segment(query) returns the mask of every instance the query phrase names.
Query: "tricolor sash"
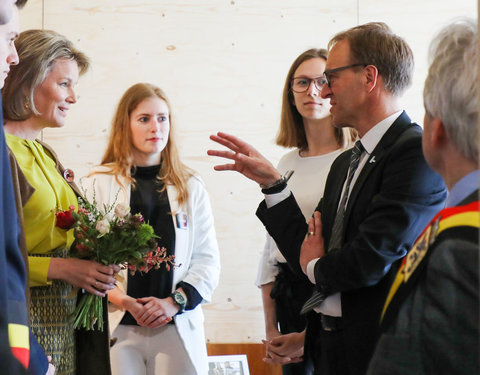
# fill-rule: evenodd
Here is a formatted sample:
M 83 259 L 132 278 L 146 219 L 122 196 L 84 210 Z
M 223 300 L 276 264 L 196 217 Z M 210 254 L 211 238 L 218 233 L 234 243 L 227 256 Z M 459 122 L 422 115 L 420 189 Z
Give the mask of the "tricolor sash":
M 385 315 L 388 309 L 393 305 L 392 300 L 399 298 L 400 295 L 405 295 L 408 290 L 408 286 L 415 282 L 415 271 L 419 271 L 425 265 L 428 258 L 435 247 L 435 241 L 449 230 L 454 228 L 458 230 L 463 227 L 464 229 L 462 238 L 478 242 L 478 229 L 480 226 L 479 202 L 476 201 L 465 205 L 447 208 L 439 212 L 430 222 L 417 239 L 412 248 L 403 259 L 402 263 L 397 273 L 389 292 L 383 308 L 380 322 L 384 324 Z

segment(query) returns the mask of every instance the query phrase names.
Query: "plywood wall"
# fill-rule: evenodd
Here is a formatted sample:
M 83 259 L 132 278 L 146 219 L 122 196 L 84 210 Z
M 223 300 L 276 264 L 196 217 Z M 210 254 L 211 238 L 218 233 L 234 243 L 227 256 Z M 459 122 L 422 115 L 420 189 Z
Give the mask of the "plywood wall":
M 357 24 L 375 20 L 386 22 L 410 44 L 415 53 L 416 67 L 413 86 L 404 96 L 405 107 L 414 120 L 421 123 L 423 116 L 421 93 L 427 66 L 427 46 L 435 31 L 455 16 L 476 16 L 475 0 L 334 0 L 169 0 L 30 0 L 21 14 L 22 29 L 43 28 L 53 29 L 67 36 L 92 59 L 92 69 L 79 83 L 80 100 L 69 112 L 65 129 L 45 131 L 43 137 L 57 152 L 65 165 L 75 170 L 77 176 L 83 175 L 100 160 L 105 144 L 113 111 L 124 90 L 136 82 L 147 81 L 158 85 L 165 90 L 173 105 L 174 125 L 180 133 L 182 158 L 204 178 L 211 196 L 222 259 L 222 275 L 211 305 L 205 306 L 208 342 L 258 342 L 265 335 L 260 294 L 254 283 L 260 251 L 263 247 L 264 231 L 253 213 L 262 197 L 257 186 L 231 172 L 221 173 L 213 171 L 214 160 L 206 155 L 206 150 L 214 146 L 208 139 L 209 134 L 222 130 L 238 135 L 253 144 L 275 163 L 285 151 L 273 145 L 279 118 L 281 93 L 284 78 L 291 63 L 298 54 L 311 47 L 325 47 L 330 37 L 339 31 Z

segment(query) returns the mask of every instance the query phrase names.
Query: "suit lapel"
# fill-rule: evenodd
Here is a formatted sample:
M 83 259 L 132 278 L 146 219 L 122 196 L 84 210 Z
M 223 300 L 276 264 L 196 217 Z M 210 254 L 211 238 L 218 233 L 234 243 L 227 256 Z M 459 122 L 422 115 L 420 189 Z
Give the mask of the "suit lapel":
M 349 217 L 361 189 L 367 180 L 369 175 L 374 168 L 381 163 L 384 156 L 389 147 L 396 141 L 401 134 L 411 126 L 411 120 L 404 110 L 401 115 L 394 122 L 380 140 L 376 147 L 369 156 L 354 185 L 351 190 L 350 197 L 349 197 L 345 214 L 345 223 L 348 222 Z
M 349 149 L 348 155 L 342 163 L 336 167 L 335 174 L 335 179 L 332 185 L 332 189 L 334 192 L 334 199 L 331 200 L 331 203 L 333 203 L 333 209 L 335 213 L 338 208 L 339 201 L 340 201 L 343 189 L 348 172 L 349 166 L 349 162 L 351 155 L 352 151 Z
M 349 162 L 352 150 L 347 150 L 338 157 L 343 159 L 337 161 L 329 173 L 327 184 L 328 192 L 325 191 L 323 202 L 322 214 L 322 218 L 329 218 L 331 219 L 324 222 L 324 229 L 323 231 L 326 241 L 325 245 L 328 249 L 332 229 L 342 192 L 345 181 L 346 180 L 349 167 Z

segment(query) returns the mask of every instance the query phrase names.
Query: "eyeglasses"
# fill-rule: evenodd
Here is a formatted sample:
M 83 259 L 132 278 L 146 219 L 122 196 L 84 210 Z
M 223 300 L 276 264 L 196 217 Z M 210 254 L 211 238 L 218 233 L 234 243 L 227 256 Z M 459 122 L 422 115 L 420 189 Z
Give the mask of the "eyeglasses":
M 305 77 L 293 78 L 291 81 L 291 90 L 297 93 L 301 93 L 306 92 L 309 88 L 311 84 L 312 80 L 313 82 L 315 87 L 318 91 L 322 90 L 322 87 L 325 82 L 325 80 L 323 76 L 319 76 L 321 77 L 309 78 Z
M 326 70 L 324 72 L 322 85 L 327 84 L 329 88 L 331 85 L 331 74 L 334 73 L 351 68 L 359 66 L 363 66 L 363 67 L 367 66 L 367 64 L 359 63 L 355 63 L 357 64 L 353 64 L 340 67 L 332 69 Z

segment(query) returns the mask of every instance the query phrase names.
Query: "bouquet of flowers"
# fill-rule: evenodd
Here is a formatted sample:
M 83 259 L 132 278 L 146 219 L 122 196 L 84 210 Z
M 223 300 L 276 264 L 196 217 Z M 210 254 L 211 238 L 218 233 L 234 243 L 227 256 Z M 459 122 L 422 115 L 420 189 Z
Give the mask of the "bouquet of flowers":
M 71 256 L 88 260 L 94 260 L 105 265 L 118 264 L 128 268 L 132 275 L 137 271 L 147 272 L 153 268 L 158 269 L 162 263 L 166 263 L 167 269 L 174 265 L 174 256 L 167 256 L 165 247 L 159 249 L 153 229 L 149 224 L 145 223 L 141 214 L 132 215 L 129 209 L 121 204 L 115 204 L 116 200 L 112 205 L 104 205 L 103 210 L 98 208 L 94 194 L 92 203 L 80 197 L 78 212 L 74 212 L 75 207 L 71 206 L 69 210 L 57 212 L 57 226 L 63 229 L 74 229 L 75 241 L 71 251 Z M 74 327 L 92 330 L 96 323 L 99 330 L 103 331 L 103 312 L 102 297 L 87 293 L 83 295 L 75 311 Z

